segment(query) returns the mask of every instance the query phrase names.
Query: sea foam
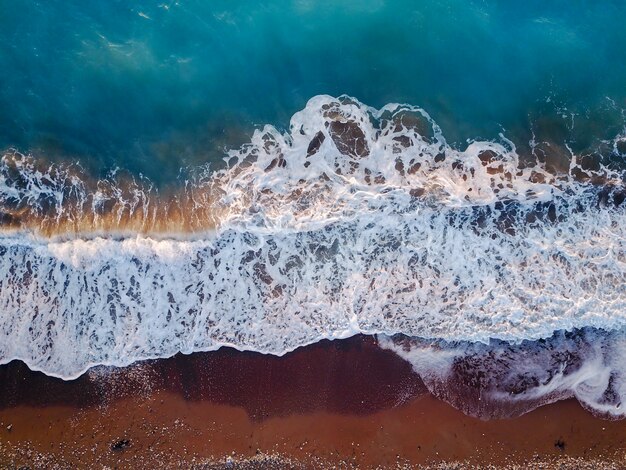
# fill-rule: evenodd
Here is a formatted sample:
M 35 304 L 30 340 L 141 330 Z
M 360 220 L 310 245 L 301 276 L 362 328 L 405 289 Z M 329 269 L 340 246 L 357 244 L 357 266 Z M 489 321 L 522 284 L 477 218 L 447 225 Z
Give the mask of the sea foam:
M 95 365 L 126 365 L 138 360 L 215 349 L 224 345 L 278 355 L 325 338 L 344 338 L 358 333 L 396 335 L 409 338 L 398 351 L 424 376 L 440 384 L 456 358 L 499 349 L 511 348 L 552 337 L 555 331 L 594 331 L 612 358 L 601 357 L 605 379 L 597 386 L 606 391 L 609 381 L 616 398 L 601 407 L 600 392 L 581 392 L 589 378 L 571 381 L 566 393 L 529 387 L 525 397 L 562 397 L 573 393 L 597 411 L 617 416 L 623 395 L 623 330 L 626 325 L 626 217 L 621 173 L 583 168 L 574 154 L 569 155 L 569 172 L 553 173 L 530 156 L 519 156 L 514 144 L 501 135 L 497 142 L 475 141 L 462 150 L 449 145 L 435 122 L 420 108 L 392 103 L 377 111 L 349 97 L 317 96 L 293 117 L 285 133 L 269 125 L 254 133 L 250 143 L 226 156 L 227 167 L 185 185 L 186 200 L 175 212 L 194 211 L 193 233 L 176 237 L 154 232 L 154 220 L 169 213 L 146 209 L 160 204 L 152 191 L 136 190 L 138 204 L 115 204 L 115 197 L 130 193 L 107 181 L 106 205 L 98 182 L 92 184 L 84 173 L 59 166 L 43 167 L 31 158 L 7 153 L 0 169 L 0 211 L 8 222 L 0 240 L 0 362 L 21 359 L 32 368 L 69 380 Z M 423 337 L 446 353 L 432 362 L 416 360 L 406 343 L 422 344 Z M 97 216 L 115 213 L 116 206 L 126 214 L 105 227 L 112 232 L 103 237 Z M 42 220 L 56 237 L 41 236 Z M 182 216 L 178 232 L 190 231 Z M 202 214 L 210 214 L 211 222 L 202 225 Z M 422 357 L 435 357 L 416 346 Z

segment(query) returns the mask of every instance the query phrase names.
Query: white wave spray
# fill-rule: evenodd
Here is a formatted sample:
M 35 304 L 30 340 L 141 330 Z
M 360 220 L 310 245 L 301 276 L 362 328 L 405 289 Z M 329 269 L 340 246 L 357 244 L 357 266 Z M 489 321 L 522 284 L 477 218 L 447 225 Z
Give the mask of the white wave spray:
M 33 222 L 53 206 L 55 214 L 63 213 L 64 195 L 73 191 L 82 195 L 65 214 L 89 213 L 95 194 L 79 179 L 31 170 L 33 166 L 21 165 L 17 177 L 8 177 L 7 161 L 0 178 L 0 212 L 15 214 L 18 207 L 31 214 L 0 237 L 0 362 L 21 359 L 31 367 L 62 378 L 76 377 L 95 364 L 126 365 L 141 359 L 214 349 L 224 345 L 278 355 L 321 339 L 381 333 L 487 345 L 493 338 L 511 343 L 552 337 L 554 331 L 587 328 L 621 331 L 626 324 L 626 216 L 621 175 L 601 170 L 602 187 L 578 181 L 568 174 L 556 175 L 520 159 L 513 144 L 502 135 L 499 142 L 472 142 L 462 151 L 448 145 L 436 123 L 420 108 L 393 104 L 376 111 L 350 98 L 318 96 L 293 118 L 286 134 L 269 125 L 254 134 L 251 143 L 228 155 L 229 167 L 213 174 L 208 183 L 212 197 L 202 199 L 202 210 L 216 219 L 189 237 L 155 238 L 149 232 L 121 237 L 86 236 L 80 231 L 54 239 L 39 236 Z M 32 190 L 43 187 L 57 188 L 46 193 L 46 208 Z M 580 169 L 575 155 L 571 155 L 571 169 Z M 624 386 L 614 388 L 624 397 Z M 149 207 L 149 199 L 136 207 Z

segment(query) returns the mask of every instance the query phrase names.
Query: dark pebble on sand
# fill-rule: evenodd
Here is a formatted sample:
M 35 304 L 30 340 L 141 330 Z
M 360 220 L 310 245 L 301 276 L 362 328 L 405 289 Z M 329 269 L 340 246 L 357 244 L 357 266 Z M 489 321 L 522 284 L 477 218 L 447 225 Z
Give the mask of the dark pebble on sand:
M 121 439 L 111 445 L 111 450 L 114 451 L 121 451 L 131 446 L 130 440 L 126 439 Z
M 555 445 L 555 447 L 562 451 L 566 450 L 565 449 L 566 444 L 565 443 L 562 439 L 557 439 L 557 440 L 554 445 Z

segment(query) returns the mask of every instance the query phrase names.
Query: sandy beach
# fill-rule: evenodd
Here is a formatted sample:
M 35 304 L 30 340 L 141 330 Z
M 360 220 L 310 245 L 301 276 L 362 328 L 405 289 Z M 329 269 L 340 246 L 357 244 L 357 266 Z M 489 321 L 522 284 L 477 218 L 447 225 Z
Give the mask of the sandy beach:
M 4 468 L 169 468 L 176 467 L 221 468 L 386 468 L 430 466 L 455 463 L 458 468 L 480 465 L 524 467 L 530 463 L 543 466 L 623 468 L 626 464 L 626 422 L 605 420 L 594 417 L 573 399 L 547 405 L 518 418 L 486 421 L 469 417 L 430 395 L 407 363 L 390 352 L 379 348 L 372 337 L 358 336 L 350 339 L 316 344 L 278 358 L 228 349 L 145 362 L 122 369 L 99 368 L 76 380 L 67 382 L 29 371 L 20 361 L 0 367 L 0 465 Z

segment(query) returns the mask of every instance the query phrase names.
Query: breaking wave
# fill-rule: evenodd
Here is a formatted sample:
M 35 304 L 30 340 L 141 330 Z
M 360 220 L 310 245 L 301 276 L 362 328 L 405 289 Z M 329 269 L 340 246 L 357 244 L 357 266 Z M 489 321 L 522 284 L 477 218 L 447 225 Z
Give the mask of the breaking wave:
M 5 154 L 0 165 L 0 312 L 0 362 L 21 359 L 33 368 L 68 380 L 99 364 L 122 366 L 141 359 L 215 349 L 224 345 L 278 355 L 324 338 L 342 338 L 359 333 L 402 335 L 404 345 L 382 339 L 413 363 L 438 395 L 462 356 L 489 384 L 491 397 L 512 396 L 505 382 L 495 382 L 503 368 L 477 367 L 495 356 L 507 358 L 539 349 L 536 371 L 548 356 L 555 367 L 527 382 L 517 381 L 519 412 L 546 401 L 574 395 L 596 411 L 613 416 L 623 416 L 626 308 L 626 193 L 621 172 L 599 164 L 589 169 L 581 156 L 567 153 L 567 171 L 555 171 L 546 160 L 546 143 L 532 142 L 533 154 L 520 157 L 514 144 L 502 134 L 497 142 L 475 141 L 460 150 L 448 144 L 435 122 L 419 107 L 391 104 L 377 111 L 349 97 L 317 96 L 293 117 L 285 133 L 269 125 L 255 133 L 249 144 L 228 153 L 224 170 L 199 170 L 176 190 L 161 193 L 146 180 L 115 172 L 103 180 L 92 179 L 78 165 L 50 165 L 13 151 Z M 554 344 L 554 332 L 579 360 L 573 365 L 541 344 Z M 623 135 L 611 142 L 613 158 L 623 159 L 626 153 Z M 420 361 L 414 357 L 434 357 L 433 351 L 443 351 L 446 360 Z M 479 406 L 465 411 L 484 415 Z M 506 367 L 518 368 L 518 361 L 509 360 Z M 604 353 L 583 353 L 600 347 Z

